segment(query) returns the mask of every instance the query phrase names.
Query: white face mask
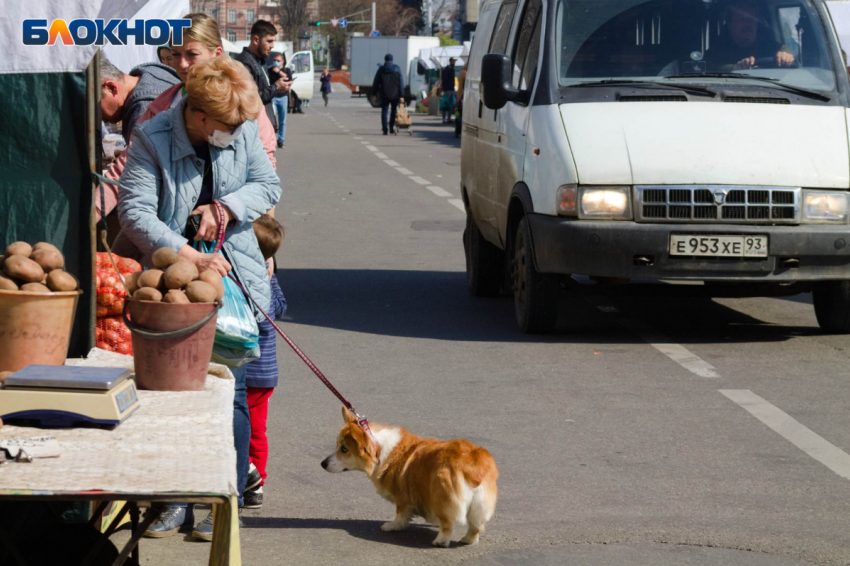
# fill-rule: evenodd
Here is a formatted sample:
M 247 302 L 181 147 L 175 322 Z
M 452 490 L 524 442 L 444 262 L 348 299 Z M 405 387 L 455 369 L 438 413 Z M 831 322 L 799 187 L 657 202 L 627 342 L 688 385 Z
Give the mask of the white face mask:
M 221 148 L 225 148 L 232 144 L 237 139 L 242 135 L 242 125 L 240 124 L 231 133 L 219 130 L 214 130 L 212 134 L 208 136 L 208 144 Z

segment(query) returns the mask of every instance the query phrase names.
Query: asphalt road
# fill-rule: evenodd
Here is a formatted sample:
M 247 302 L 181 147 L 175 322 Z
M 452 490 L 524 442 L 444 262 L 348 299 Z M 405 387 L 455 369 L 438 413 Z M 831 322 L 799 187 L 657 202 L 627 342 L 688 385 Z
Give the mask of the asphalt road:
M 465 216 L 459 205 L 460 145 L 438 118 L 414 115 L 414 135 L 380 136 L 379 112 L 339 91 L 326 109 L 318 97 L 303 115 L 289 116 L 286 148 L 277 153 L 285 194 L 276 214 L 288 232 L 279 258 L 279 278 L 290 305 L 284 328 L 354 404 L 374 422 L 402 425 L 416 434 L 440 438 L 464 437 L 489 449 L 498 463 L 500 499 L 495 516 L 477 547 L 431 548 L 437 530 L 420 522 L 403 533 L 381 533 L 377 527 L 395 514 L 362 473 L 328 474 L 318 464 L 332 451 L 341 420 L 339 403 L 281 341 L 278 351 L 281 383 L 271 400 L 269 427 L 271 455 L 263 510 L 244 512 L 243 563 L 253 565 L 395 565 L 399 564 L 538 565 L 741 565 L 850 564 L 850 399 L 850 338 L 820 335 L 808 296 L 785 298 L 714 299 L 667 285 L 596 286 L 578 283 L 563 292 L 559 324 L 551 336 L 526 336 L 517 331 L 511 298 L 475 299 L 467 296 L 461 235 Z M 209 546 L 181 534 L 166 540 L 144 540 L 141 554 L 152 564 L 205 564 Z

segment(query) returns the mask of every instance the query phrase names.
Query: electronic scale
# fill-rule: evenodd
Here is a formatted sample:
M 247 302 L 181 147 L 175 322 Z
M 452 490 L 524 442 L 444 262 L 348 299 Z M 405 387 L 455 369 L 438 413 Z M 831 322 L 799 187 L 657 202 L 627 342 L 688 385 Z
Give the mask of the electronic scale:
M 45 427 L 70 427 L 86 423 L 111 426 L 116 426 L 128 418 L 140 406 L 134 381 L 131 377 L 131 370 L 123 368 L 108 368 L 72 366 L 31 365 L 9 376 L 0 387 L 0 417 L 4 420 L 21 420 L 36 421 Z

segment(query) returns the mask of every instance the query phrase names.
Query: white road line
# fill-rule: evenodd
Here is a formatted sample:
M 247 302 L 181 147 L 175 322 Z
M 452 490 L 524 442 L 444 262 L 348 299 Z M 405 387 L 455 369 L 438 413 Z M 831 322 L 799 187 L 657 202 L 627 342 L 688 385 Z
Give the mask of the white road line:
M 767 426 L 801 450 L 843 478 L 850 479 L 850 455 L 829 442 L 799 422 L 783 411 L 749 390 L 720 390 L 719 392 L 743 408 Z
M 353 139 L 357 140 L 361 140 L 364 139 L 360 136 L 354 136 Z
M 627 319 L 617 319 L 620 324 L 630 330 L 659 351 L 686 369 L 701 377 L 710 378 L 717 378 L 721 377 L 713 366 L 700 358 L 689 350 L 678 344 L 671 342 L 667 337 L 648 326 L 636 321 Z
M 450 199 L 446 202 L 448 202 L 463 212 L 466 212 L 465 209 L 463 202 L 461 199 Z
M 388 159 L 388 156 L 385 154 L 380 152 L 376 152 L 378 153 L 375 153 L 375 156 L 381 159 Z
M 366 148 L 371 151 L 374 152 L 378 152 L 378 148 L 374 146 L 370 145 L 366 145 Z
M 389 159 L 384 159 L 384 162 L 388 165 L 392 167 L 398 167 L 401 165 L 397 162 Z
M 366 145 L 370 144 L 369 143 L 368 141 L 361 141 L 361 144 Z
M 405 175 L 409 175 L 407 176 L 413 175 L 413 172 L 403 167 L 396 167 L 396 170 Z
M 341 130 L 345 133 L 347 133 L 351 131 L 348 129 L 345 129 Z
M 414 176 L 410 179 L 417 183 L 421 185 L 427 185 L 431 182 L 421 177 L 417 176 Z
M 426 188 L 437 196 L 440 197 L 448 197 L 453 196 L 449 192 L 445 190 L 438 186 L 427 186 Z

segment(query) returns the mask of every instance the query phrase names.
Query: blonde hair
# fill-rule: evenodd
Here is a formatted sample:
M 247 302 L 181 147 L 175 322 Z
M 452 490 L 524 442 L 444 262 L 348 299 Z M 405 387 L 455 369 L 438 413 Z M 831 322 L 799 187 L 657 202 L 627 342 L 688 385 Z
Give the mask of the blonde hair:
M 190 109 L 207 113 L 213 119 L 228 125 L 237 125 L 247 120 L 256 120 L 263 107 L 256 84 L 243 64 L 242 64 L 225 55 L 194 65 L 189 71 L 186 86 L 188 104 Z
M 191 26 L 183 30 L 183 41 L 184 45 L 188 41 L 196 41 L 200 43 L 210 50 L 214 50 L 218 47 L 222 47 L 222 42 L 219 28 L 216 19 L 206 13 L 198 12 L 185 15 L 182 19 L 191 19 Z M 169 41 L 169 46 L 173 46 L 173 39 Z

